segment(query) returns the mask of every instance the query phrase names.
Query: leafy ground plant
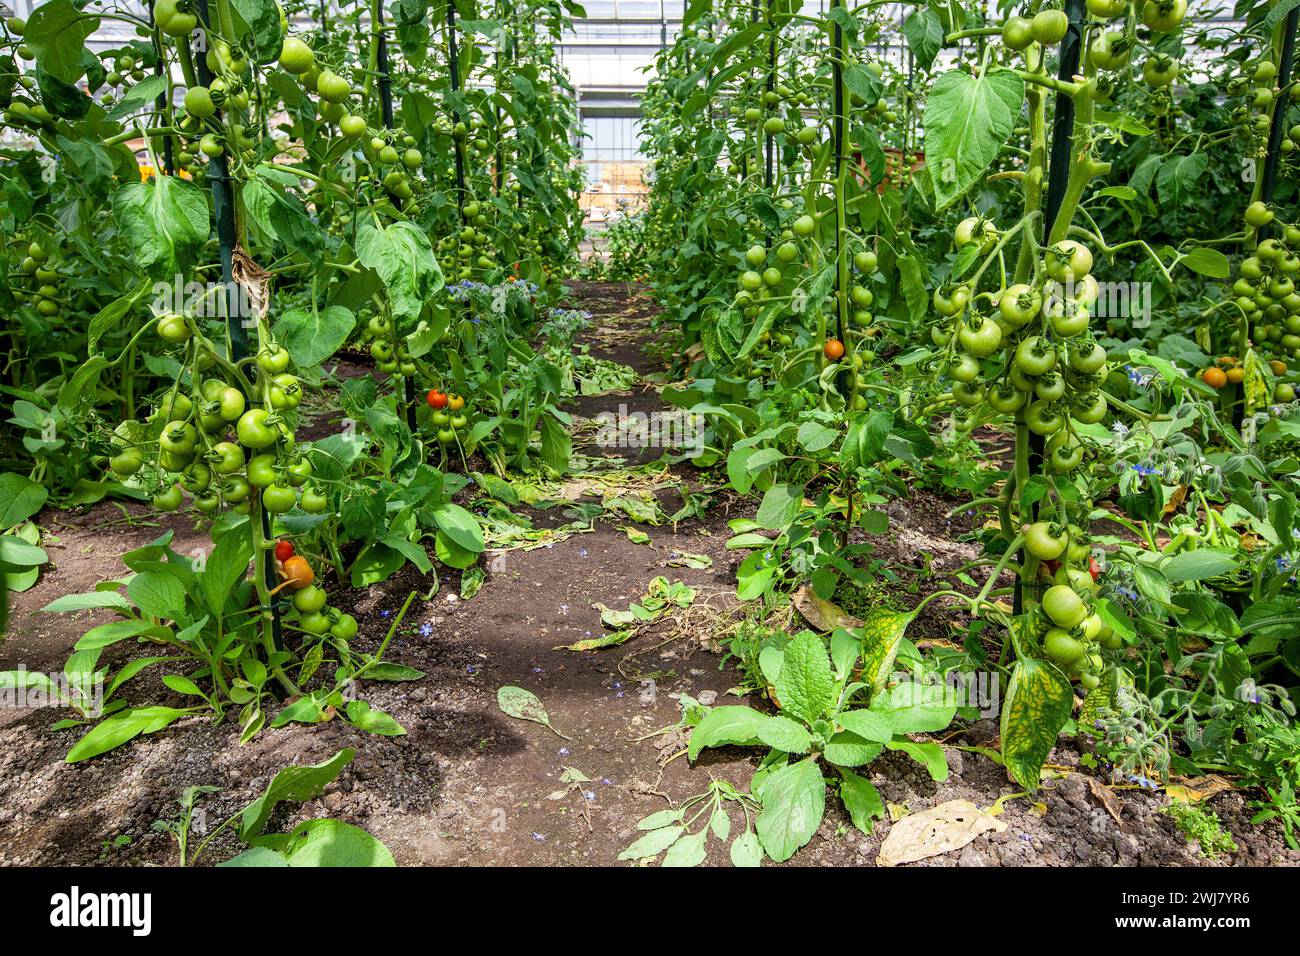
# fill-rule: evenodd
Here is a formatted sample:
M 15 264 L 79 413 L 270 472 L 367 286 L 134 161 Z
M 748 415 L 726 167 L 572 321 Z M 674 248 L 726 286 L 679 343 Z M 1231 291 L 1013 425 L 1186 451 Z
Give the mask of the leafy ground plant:
M 203 797 L 221 790 L 213 786 L 189 786 L 179 798 L 179 812 L 175 818 L 156 821 L 153 828 L 171 834 L 177 842 L 180 866 L 194 866 L 219 835 L 230 830 L 249 848 L 218 866 L 247 867 L 319 866 L 324 867 L 390 867 L 396 864 L 385 844 L 358 827 L 333 819 L 315 819 L 302 822 L 289 833 L 264 833 L 267 823 L 278 805 L 284 802 L 302 803 L 317 798 L 354 758 L 355 750 L 345 749 L 319 764 L 303 766 L 291 765 L 277 773 L 260 797 L 200 834 L 202 840 L 190 851 L 191 838 L 195 836 L 196 804 Z

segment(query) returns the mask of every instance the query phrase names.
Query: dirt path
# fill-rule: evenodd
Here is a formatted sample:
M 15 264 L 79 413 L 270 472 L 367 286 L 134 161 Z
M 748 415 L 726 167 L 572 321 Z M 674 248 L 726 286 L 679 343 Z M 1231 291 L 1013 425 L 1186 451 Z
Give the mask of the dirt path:
M 274 825 L 287 830 L 301 819 L 328 815 L 364 826 L 387 843 L 400 864 L 611 864 L 635 837 L 638 819 L 704 790 L 712 778 L 746 787 L 757 755 L 727 748 L 689 766 L 680 734 L 645 736 L 678 721 L 678 694 L 722 702 L 741 677 L 697 639 L 714 626 L 703 611 L 693 614 L 691 633 L 675 638 L 671 623 L 618 647 L 584 654 L 555 648 L 603 633 L 597 604 L 626 609 L 658 574 L 699 589 L 698 605 L 723 610 L 732 602 L 737 555 L 724 550 L 727 517 L 721 503 L 704 518 L 642 528 L 652 542 L 635 545 L 618 522 L 598 522 L 593 530 L 533 551 L 512 551 L 489 563 L 488 578 L 476 598 L 460 601 L 454 578 L 429 602 L 417 602 L 387 657 L 427 673 L 418 683 L 365 685 L 360 696 L 393 715 L 409 732 L 393 739 L 366 734 L 340 723 L 264 731 L 241 749 L 236 727 L 195 719 L 78 765 L 61 761 L 80 730 L 50 731 L 65 712 L 0 710 L 0 863 L 61 864 L 175 862 L 175 846 L 153 823 L 171 815 L 183 788 L 204 783 L 222 788 L 202 804 L 208 826 L 253 799 L 283 765 L 321 761 L 345 746 L 357 749 L 356 760 L 320 800 L 278 811 Z M 926 865 L 1085 865 L 1201 863 L 1151 793 L 1124 791 L 1105 804 L 1083 774 L 1071 773 L 1037 802 L 1010 800 L 1001 817 L 1007 828 Z M 94 616 L 37 614 L 49 600 L 121 573 L 117 556 L 173 527 L 182 551 L 208 540 L 189 518 L 145 523 L 142 510 L 102 505 L 83 515 L 43 514 L 53 564 L 35 589 L 17 597 L 9 638 L 0 648 L 0 668 L 57 669 Z M 950 779 L 938 784 L 906 757 L 891 753 L 868 770 L 895 815 L 963 796 L 985 808 L 1014 789 L 991 759 L 954 746 L 994 744 L 997 724 L 985 719 L 949 742 Z M 644 375 L 659 370 L 642 348 L 654 339 L 651 301 L 621 285 L 585 283 L 575 287 L 575 303 L 598 317 L 588 337 L 594 355 L 628 364 Z M 864 838 L 831 796 L 821 831 L 795 861 L 805 865 L 865 865 L 874 862 L 888 819 Z M 363 648 L 377 645 L 410 590 L 426 593 L 433 582 L 408 568 L 381 587 L 338 595 L 332 601 L 358 615 Z M 1229 792 L 1210 801 L 1242 848 L 1222 864 L 1300 863 L 1274 828 L 1251 828 L 1244 795 Z M 952 540 L 942 515 L 950 504 L 923 496 L 889 505 L 897 559 Z M 537 694 L 566 738 L 500 713 L 495 695 L 502 685 L 519 685 Z M 578 416 L 660 407 L 656 391 L 640 385 L 626 394 L 583 398 L 571 407 Z M 709 555 L 713 566 L 699 571 L 666 564 L 678 552 Z M 182 699 L 151 683 L 143 702 L 179 704 Z M 1064 768 L 1077 764 L 1078 751 L 1063 745 L 1051 760 Z M 709 863 L 726 863 L 725 849 L 711 841 Z M 216 842 L 213 859 L 236 852 L 235 843 Z M 572 786 L 560 779 L 570 767 L 588 779 Z M 673 473 L 698 481 L 688 466 Z

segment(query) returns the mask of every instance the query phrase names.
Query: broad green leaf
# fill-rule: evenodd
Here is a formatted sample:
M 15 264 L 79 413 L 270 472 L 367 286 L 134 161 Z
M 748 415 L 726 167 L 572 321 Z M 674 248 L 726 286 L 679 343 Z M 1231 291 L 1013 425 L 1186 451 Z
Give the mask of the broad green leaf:
M 827 652 L 820 638 L 811 631 L 802 631 L 785 647 L 782 667 L 775 684 L 776 693 L 783 709 L 809 724 L 820 718 L 834 703 L 834 684 Z
M 36 514 L 45 503 L 48 497 L 48 492 L 44 486 L 16 473 L 7 472 L 0 475 L 0 531 L 11 528 Z
M 729 856 L 734 867 L 756 867 L 761 865 L 763 854 L 763 850 L 756 833 L 751 830 L 747 830 L 731 844 Z
M 186 594 L 184 585 L 175 575 L 162 571 L 145 571 L 136 575 L 127 585 L 127 597 L 135 604 L 142 616 L 163 619 L 176 619 L 184 608 Z
M 208 201 L 202 189 L 191 182 L 173 176 L 157 176 L 143 182 L 127 183 L 114 192 L 111 202 L 114 219 L 131 252 L 136 266 L 154 277 L 168 278 L 184 271 L 189 256 L 209 238 L 210 228 Z
M 99 755 L 124 744 L 140 735 L 157 732 L 188 713 L 186 710 L 159 706 L 149 706 L 120 711 L 104 719 L 81 738 L 70 750 L 65 759 L 68 763 L 79 762 Z
M 841 799 L 855 827 L 865 834 L 870 835 L 873 829 L 873 820 L 883 818 L 886 812 L 884 803 L 877 789 L 865 778 L 849 770 L 840 768 L 841 781 L 839 790 Z
M 679 825 L 673 825 L 654 830 L 641 837 L 619 854 L 618 860 L 625 861 L 651 858 L 668 849 L 686 832 L 686 827 Z
M 870 710 L 888 721 L 895 735 L 914 733 L 933 733 L 948 728 L 955 715 L 955 695 L 947 685 L 941 682 L 933 684 L 909 680 L 905 680 L 892 687 L 879 693 L 872 699 Z
M 360 700 L 353 700 L 348 705 L 346 710 L 348 721 L 360 729 L 383 736 L 401 736 L 406 734 L 406 730 L 393 718 L 384 711 L 372 709 L 367 702 Z
M 1000 725 L 1003 758 L 1012 777 L 1029 792 L 1038 790 L 1041 769 L 1071 713 L 1072 691 L 1070 683 L 1052 664 L 1026 658 L 1016 662 L 1004 699 Z
M 369 222 L 361 227 L 357 239 L 357 256 L 361 263 L 378 274 L 388 293 L 391 306 L 395 316 L 413 320 L 418 316 L 425 302 L 444 287 L 444 278 L 434 255 L 428 235 L 412 222 L 398 222 L 385 226 Z
M 239 828 L 240 836 L 245 842 L 260 834 L 276 805 L 283 801 L 304 802 L 319 796 L 330 783 L 334 781 L 355 756 L 355 751 L 350 748 L 345 748 L 323 762 L 313 765 L 291 765 L 278 772 L 261 795 L 242 811 Z
M 756 829 L 759 841 L 766 852 L 776 863 L 788 860 L 797 850 L 808 843 L 819 827 L 825 809 L 825 785 L 819 765 L 813 756 L 781 768 L 767 777 L 763 785 L 760 810 L 756 820 Z
M 85 66 L 83 59 L 84 41 L 99 28 L 100 19 L 92 14 L 83 13 L 68 0 L 52 0 L 35 8 L 28 19 L 22 40 L 31 47 L 40 70 L 67 84 L 74 84 L 85 74 Z
M 916 612 L 900 612 L 878 607 L 869 613 L 863 627 L 854 631 L 861 634 L 863 661 L 861 679 L 876 691 L 881 690 L 887 683 L 902 640 L 909 625 L 916 616 Z
M 688 757 L 692 762 L 704 748 L 728 745 L 750 746 L 759 743 L 759 728 L 768 720 L 768 716 L 743 705 L 716 706 L 708 711 L 700 722 L 692 731 L 688 747 Z
M 1220 251 L 1206 247 L 1198 247 L 1193 249 L 1180 260 L 1181 264 L 1201 275 L 1216 279 L 1227 279 L 1230 273 L 1230 266 L 1228 258 Z
M 844 711 L 835 716 L 835 721 L 845 729 L 867 740 L 884 744 L 893 739 L 894 731 L 892 719 L 886 715 L 872 710 Z
M 277 341 L 287 349 L 296 365 L 303 368 L 315 368 L 340 348 L 352 332 L 356 323 L 355 315 L 348 309 L 339 305 L 331 305 L 317 312 L 301 308 L 294 308 L 285 311 L 275 325 L 273 330 Z
M 811 737 L 807 729 L 799 723 L 782 716 L 770 716 L 758 725 L 757 737 L 766 745 L 787 753 L 796 754 L 806 753 L 811 745 Z
M 772 485 L 765 493 L 756 516 L 761 526 L 766 529 L 780 531 L 788 527 L 802 508 L 803 486 L 794 484 L 778 483 Z
M 248 573 L 248 566 L 253 557 L 251 527 L 246 523 L 223 535 L 218 541 L 207 561 L 201 580 L 201 587 L 206 604 L 214 616 L 220 617 L 231 594 Z
M 393 855 L 382 842 L 361 828 L 336 820 L 326 818 L 304 821 L 293 830 L 283 851 L 291 867 L 396 867 Z
M 665 867 L 684 868 L 697 866 L 706 860 L 706 850 L 705 846 L 708 836 L 708 829 L 702 829 L 698 833 L 686 835 L 675 841 L 665 854 L 660 864 Z
M 1008 70 L 992 70 L 978 77 L 956 70 L 942 74 L 936 81 L 927 99 L 924 116 L 926 164 L 935 193 L 936 211 L 942 211 L 956 202 L 989 168 L 1007 141 L 1020 115 L 1024 97 L 1024 80 Z
M 886 745 L 888 749 L 905 753 L 925 767 L 933 780 L 941 783 L 949 778 L 949 768 L 946 757 L 941 746 L 936 743 L 920 743 L 904 740 L 896 740 L 890 742 Z
M 464 550 L 476 554 L 480 553 L 484 550 L 485 544 L 481 526 L 473 514 L 462 507 L 450 502 L 444 502 L 433 509 L 433 515 L 440 531 L 448 537 Z
M 1230 572 L 1237 567 L 1238 560 L 1234 553 L 1205 548 L 1192 551 L 1183 551 L 1168 558 L 1161 562 L 1161 569 L 1166 580 L 1171 583 L 1203 580 Z

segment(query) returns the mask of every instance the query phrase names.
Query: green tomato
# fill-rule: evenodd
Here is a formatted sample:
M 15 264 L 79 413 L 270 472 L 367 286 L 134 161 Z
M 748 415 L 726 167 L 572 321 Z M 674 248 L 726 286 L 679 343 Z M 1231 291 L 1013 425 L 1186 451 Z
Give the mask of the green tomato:
M 1011 16 L 1004 22 L 1002 30 L 1002 41 L 1011 50 L 1020 51 L 1026 49 L 1034 40 L 1031 23 L 1028 19 L 1018 16 Z
M 325 68 L 316 79 L 316 90 L 323 99 L 332 102 L 340 102 L 346 99 L 351 93 L 351 87 L 347 80 L 330 70 Z
M 1053 370 L 1041 375 L 1035 384 L 1034 391 L 1037 397 L 1046 402 L 1054 402 L 1060 400 L 1065 394 L 1066 386 L 1064 378 Z
M 1025 547 L 1032 556 L 1040 561 L 1055 560 L 1063 553 L 1067 545 L 1068 536 L 1065 530 L 1054 526 L 1045 521 L 1038 521 L 1029 525 L 1025 532 Z
M 1095 34 L 1090 45 L 1088 56 L 1095 69 L 1106 71 L 1115 71 L 1125 68 L 1130 60 L 1132 49 L 1131 43 L 1122 31 L 1106 31 Z
M 344 613 L 330 626 L 329 631 L 332 636 L 340 640 L 349 640 L 356 636 L 358 629 L 358 623 L 352 615 Z
M 157 330 L 159 335 L 163 340 L 172 344 L 181 344 L 187 342 L 191 336 L 191 331 L 187 321 L 184 316 L 176 313 L 168 313 L 159 317 L 157 321 Z
M 1061 413 L 1044 401 L 1038 400 L 1029 405 L 1025 412 L 1026 423 L 1030 430 L 1041 436 L 1049 436 L 1061 430 L 1065 426 L 1064 418 Z
M 963 321 L 958 332 L 958 340 L 963 350 L 969 354 L 981 358 L 989 356 L 1001 346 L 1002 333 L 999 327 L 991 318 L 983 316 L 978 325 Z
M 1007 383 L 1003 383 L 989 393 L 987 397 L 990 404 L 994 409 L 1003 414 L 1013 414 L 1021 408 L 1027 399 L 1026 392 L 1022 391 Z
M 1127 12 L 1130 0 L 1087 0 L 1086 5 L 1089 14 L 1099 19 L 1107 20 L 1114 19 L 1123 15 Z
M 321 611 L 327 603 L 327 596 L 325 590 L 313 584 L 295 591 L 292 598 L 292 603 L 295 609 L 302 613 L 312 613 Z
M 1037 316 L 1042 306 L 1042 296 L 1037 290 L 1027 284 L 1021 283 L 1007 288 L 998 301 L 999 314 L 1010 324 L 1017 327 L 1025 325 Z
M 1070 630 L 1080 625 L 1089 614 L 1087 606 L 1079 595 L 1070 586 L 1058 584 L 1047 589 L 1042 598 L 1043 610 L 1058 627 Z
M 298 487 L 304 485 L 313 473 L 313 466 L 308 458 L 299 458 L 288 464 L 285 470 L 286 479 L 291 486 Z
M 309 514 L 319 514 L 325 512 L 328 506 L 328 500 L 325 495 L 311 488 L 307 488 L 302 491 L 299 504 L 303 511 Z
M 276 456 L 272 454 L 262 454 L 254 457 L 248 462 L 246 474 L 251 486 L 259 488 L 266 488 L 275 483 L 278 477 Z
M 1072 413 L 1072 417 L 1084 424 L 1096 424 L 1103 420 L 1108 410 L 1108 405 L 1105 395 L 1100 392 L 1091 392 L 1077 400 L 1075 409 Z
M 248 499 L 251 493 L 251 485 L 245 478 L 239 475 L 233 475 L 228 477 L 221 483 L 220 492 L 226 502 L 234 504 L 244 502 Z
M 297 499 L 296 493 L 292 487 L 276 483 L 265 488 L 262 493 L 263 506 L 272 514 L 282 514 L 292 510 L 296 503 Z
M 276 429 L 267 423 L 270 414 L 262 407 L 247 410 L 239 419 L 236 426 L 236 432 L 240 442 L 247 447 L 256 450 L 264 449 L 273 445 L 278 437 Z
M 309 71 L 315 63 L 314 53 L 308 44 L 296 36 L 286 36 L 283 42 L 278 62 L 281 68 L 294 75 L 300 75 Z
M 231 475 L 241 470 L 245 464 L 245 455 L 243 449 L 237 444 L 227 441 L 222 441 L 212 446 L 211 452 L 217 456 L 213 469 L 218 475 Z
M 1057 627 L 1048 630 L 1044 638 L 1044 649 L 1049 658 L 1059 667 L 1071 668 L 1084 658 L 1085 651 L 1084 645 L 1069 634 L 1067 630 Z
M 971 384 L 979 378 L 981 368 L 979 360 L 969 353 L 959 353 L 949 371 L 950 376 L 959 383 Z
M 159 438 L 159 446 L 161 450 L 177 455 L 183 455 L 193 452 L 197 439 L 197 429 L 187 422 L 170 422 L 164 428 Z
M 1034 16 L 1030 24 L 1032 37 L 1037 42 L 1043 45 L 1053 45 L 1058 43 L 1064 38 L 1069 26 L 1068 16 L 1061 10 L 1043 10 Z
M 179 485 L 174 485 L 153 497 L 152 503 L 155 508 L 162 511 L 173 511 L 180 507 L 183 500 L 182 492 Z
M 1041 376 L 1056 367 L 1057 355 L 1055 348 L 1043 336 L 1031 336 L 1021 341 L 1017 347 L 1015 355 L 1015 367 L 1025 376 Z
M 208 119 L 215 115 L 217 108 L 211 92 L 207 87 L 195 86 L 187 89 L 183 101 L 184 107 L 188 114 L 200 120 Z
M 257 356 L 257 364 L 262 371 L 270 375 L 275 375 L 287 371 L 290 361 L 290 357 L 287 351 L 277 344 L 272 343 L 260 351 Z
M 792 224 L 792 228 L 796 236 L 803 238 L 807 238 L 813 234 L 816 226 L 816 221 L 813 216 L 805 214 L 796 219 Z
M 319 611 L 315 611 L 300 615 L 299 626 L 304 630 L 313 635 L 323 635 L 330 629 L 330 622 L 327 616 Z
M 1180 26 L 1185 16 L 1187 9 L 1187 0 L 1147 0 L 1143 5 L 1141 14 L 1143 23 L 1154 31 L 1167 33 L 1176 31 Z

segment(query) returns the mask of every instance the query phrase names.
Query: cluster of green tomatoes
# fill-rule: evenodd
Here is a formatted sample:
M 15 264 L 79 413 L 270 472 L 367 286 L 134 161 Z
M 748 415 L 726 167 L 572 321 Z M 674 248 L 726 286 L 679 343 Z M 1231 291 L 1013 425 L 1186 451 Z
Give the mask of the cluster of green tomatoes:
M 50 262 L 49 255 L 40 242 L 32 240 L 27 246 L 26 253 L 19 265 L 19 271 L 22 275 L 31 277 L 37 285 L 27 293 L 14 290 L 14 297 L 20 303 L 30 297 L 31 304 L 42 317 L 51 318 L 59 314 L 61 307 L 59 300 L 58 273 L 54 264 Z
M 1275 223 L 1275 212 L 1260 200 L 1247 207 L 1245 218 L 1247 225 L 1257 230 L 1279 225 L 1278 236 L 1263 239 L 1257 245 L 1252 255 L 1242 260 L 1231 288 L 1234 303 L 1244 317 L 1252 323 L 1252 339 L 1257 346 L 1281 359 L 1300 359 L 1300 289 L 1296 286 L 1300 277 L 1300 225 Z M 1275 396 L 1276 401 L 1290 401 L 1294 396 L 1292 391 L 1289 396 Z
M 1099 296 L 1099 285 L 1092 275 L 1093 257 L 1087 246 L 1067 238 L 1046 249 L 1037 282 L 1014 284 L 999 291 L 975 294 L 968 284 L 939 287 L 932 299 L 941 321 L 930 329 L 934 344 L 946 351 L 939 368 L 952 379 L 950 396 L 959 407 L 952 417 L 956 431 L 967 435 L 981 419 L 1001 415 L 1022 416 L 1029 430 L 1045 439 L 1045 457 L 1053 473 L 1068 474 L 1083 463 L 1084 447 L 1076 435 L 1074 423 L 1094 424 L 1104 420 L 1108 403 L 1100 389 L 1107 373 L 1107 352 L 1090 334 L 1090 310 Z M 999 234 L 992 222 L 973 216 L 959 224 L 956 231 L 957 247 L 979 242 L 982 253 L 991 251 Z
M 491 238 L 488 232 L 491 221 L 489 217 L 492 207 L 490 203 L 469 198 L 460 207 L 460 226 L 456 231 L 440 239 L 436 244 L 436 251 L 443 255 L 440 261 L 454 260 L 457 279 L 470 280 L 475 274 L 475 270 L 492 270 L 495 266 Z M 518 189 L 517 181 L 511 184 Z
M 1234 124 L 1245 129 L 1256 154 L 1262 156 L 1266 151 L 1273 120 L 1274 107 L 1280 97 L 1287 96 L 1292 104 L 1300 103 L 1300 84 L 1291 83 L 1288 90 L 1278 87 L 1279 78 L 1277 65 L 1266 58 L 1255 65 L 1249 77 L 1236 76 L 1226 85 L 1227 92 L 1233 95 L 1248 95 L 1248 102 L 1236 108 L 1230 116 Z M 1300 125 L 1293 125 L 1281 138 L 1279 148 L 1284 155 L 1292 155 L 1300 144 Z
M 327 510 L 328 498 L 311 483 L 314 468 L 295 446 L 293 431 L 285 417 L 300 405 L 302 389 L 298 378 L 289 372 L 290 358 L 286 349 L 271 342 L 252 361 L 257 371 L 255 392 L 262 400 L 250 407 L 243 390 L 229 381 L 229 367 L 218 361 L 208 345 L 196 338 L 191 318 L 175 312 L 159 316 L 155 329 L 164 342 L 188 349 L 193 385 L 187 394 L 178 381 L 165 395 L 147 422 L 129 421 L 121 423 L 114 432 L 110 470 L 121 479 L 142 475 L 154 490 L 153 505 L 162 511 L 179 509 L 185 491 L 192 495 L 195 509 L 211 515 L 225 507 L 239 514 L 249 513 L 253 489 L 259 490 L 262 506 L 272 514 L 284 514 L 296 506 L 313 515 Z

